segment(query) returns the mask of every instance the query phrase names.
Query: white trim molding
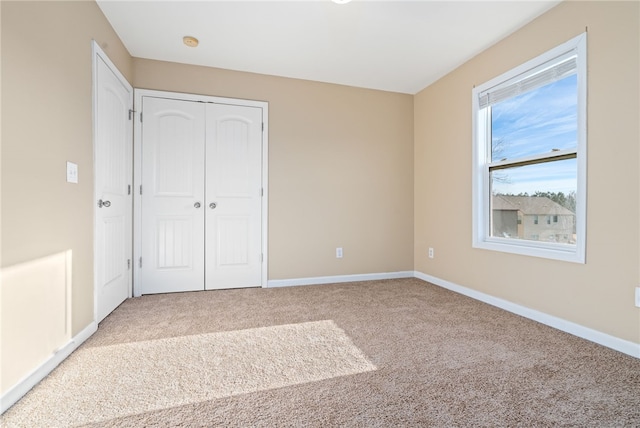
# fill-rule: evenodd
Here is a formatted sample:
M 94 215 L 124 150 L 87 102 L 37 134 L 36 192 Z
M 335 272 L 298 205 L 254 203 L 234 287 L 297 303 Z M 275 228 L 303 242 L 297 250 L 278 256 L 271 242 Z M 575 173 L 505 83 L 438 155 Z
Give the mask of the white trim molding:
M 441 287 L 483 302 L 507 311 L 538 322 L 562 331 L 637 358 L 640 358 L 640 343 L 636 343 L 619 338 L 557 317 L 502 299 L 420 272 L 416 271 L 414 276 L 417 278 Z
M 39 366 L 6 392 L 0 399 L 0 415 L 8 409 L 48 375 L 74 351 L 92 335 L 97 331 L 97 324 L 93 322 L 75 336 L 65 345 L 56 351 Z
M 411 278 L 415 276 L 413 271 L 399 271 L 397 272 L 361 274 L 346 275 L 300 278 L 273 280 L 269 280 L 267 284 L 268 288 L 294 286 L 340 283 L 363 281 L 368 281 L 388 279 Z

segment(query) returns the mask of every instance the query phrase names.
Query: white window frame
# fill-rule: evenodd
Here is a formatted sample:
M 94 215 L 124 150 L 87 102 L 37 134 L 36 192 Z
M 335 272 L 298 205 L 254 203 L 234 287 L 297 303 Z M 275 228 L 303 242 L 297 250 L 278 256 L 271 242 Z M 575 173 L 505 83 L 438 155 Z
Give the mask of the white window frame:
M 472 246 L 476 248 L 550 259 L 580 263 L 586 263 L 586 192 L 587 142 L 587 55 L 586 32 L 507 72 L 481 85 L 474 87 L 472 94 L 473 164 L 473 198 L 472 202 L 473 228 Z M 575 150 L 562 151 L 558 155 L 575 153 L 577 162 L 576 217 L 576 245 L 571 245 L 542 242 L 523 239 L 512 239 L 491 236 L 491 196 L 489 168 L 491 163 L 491 140 L 487 113 L 488 109 L 481 106 L 481 94 L 501 86 L 507 86 L 515 81 L 526 78 L 536 67 L 553 60 L 567 55 L 572 52 L 576 53 L 577 97 L 577 146 Z M 535 154 L 531 160 L 541 157 Z M 495 161 L 492 165 L 500 163 Z

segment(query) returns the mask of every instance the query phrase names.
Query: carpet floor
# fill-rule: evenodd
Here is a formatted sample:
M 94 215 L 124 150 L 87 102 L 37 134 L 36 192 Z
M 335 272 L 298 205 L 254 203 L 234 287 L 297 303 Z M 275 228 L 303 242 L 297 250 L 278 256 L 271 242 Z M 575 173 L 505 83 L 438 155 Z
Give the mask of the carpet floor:
M 0 417 L 0 425 L 8 427 L 203 427 L 226 426 L 249 427 L 299 426 L 319 427 L 460 426 L 543 426 L 640 427 L 640 360 L 410 277 L 406 279 L 270 289 L 251 289 L 153 295 L 127 300 L 100 324 L 98 331 L 38 385 Z

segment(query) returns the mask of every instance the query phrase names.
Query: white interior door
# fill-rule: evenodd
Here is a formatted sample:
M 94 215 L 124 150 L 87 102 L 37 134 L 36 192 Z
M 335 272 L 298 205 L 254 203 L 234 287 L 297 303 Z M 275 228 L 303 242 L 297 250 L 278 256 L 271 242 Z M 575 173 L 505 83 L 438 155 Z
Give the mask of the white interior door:
M 131 294 L 132 210 L 131 186 L 132 182 L 132 147 L 133 134 L 129 111 L 133 106 L 133 89 L 99 48 L 95 45 L 94 62 L 95 71 L 94 124 L 94 190 L 96 199 L 95 218 L 95 262 L 96 322 L 100 322 Z
M 201 103 L 154 97 L 142 97 L 142 139 L 141 244 L 140 277 L 141 294 L 200 290 L 204 290 L 204 215 L 205 211 L 204 188 L 205 128 L 205 105 Z
M 213 289 L 261 286 L 261 253 L 262 219 L 261 210 L 262 188 L 262 109 L 257 107 L 217 104 L 207 104 L 206 159 L 206 274 L 206 289 Z
M 136 107 L 140 112 L 135 135 L 135 257 L 134 295 L 197 290 L 263 286 L 266 282 L 267 164 L 266 157 L 268 132 L 266 128 L 268 109 L 267 103 L 146 90 L 136 90 Z

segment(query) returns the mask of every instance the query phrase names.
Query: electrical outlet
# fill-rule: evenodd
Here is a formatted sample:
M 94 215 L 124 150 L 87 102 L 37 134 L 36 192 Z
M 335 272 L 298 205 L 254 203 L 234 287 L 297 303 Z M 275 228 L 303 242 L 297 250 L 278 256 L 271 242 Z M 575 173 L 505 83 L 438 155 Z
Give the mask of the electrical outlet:
M 428 250 L 428 257 L 432 259 L 434 258 L 434 249 L 430 247 Z
M 640 308 L 640 287 L 636 287 L 635 290 L 635 306 Z
M 341 247 L 337 247 L 339 248 L 336 248 L 336 258 L 343 258 L 343 249 Z

